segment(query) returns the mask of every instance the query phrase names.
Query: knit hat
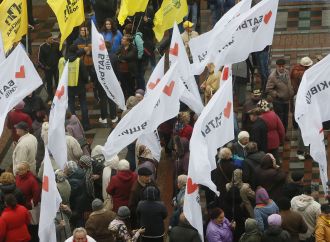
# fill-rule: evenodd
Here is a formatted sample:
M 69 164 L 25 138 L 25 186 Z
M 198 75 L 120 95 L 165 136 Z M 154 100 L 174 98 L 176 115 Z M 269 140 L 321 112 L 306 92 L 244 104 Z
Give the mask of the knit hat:
M 119 207 L 119 208 L 117 212 L 117 217 L 120 219 L 126 219 L 130 217 L 130 211 L 128 207 L 126 206 L 123 206 Z
M 257 108 L 258 107 L 262 109 L 262 111 L 267 112 L 270 110 L 270 106 L 268 102 L 265 100 L 264 99 L 260 100 L 257 104 Z
M 249 138 L 250 136 L 248 132 L 246 131 L 241 131 L 238 135 L 238 140 L 240 140 L 244 138 Z
M 262 188 L 257 189 L 256 194 L 256 204 L 267 204 L 269 200 L 269 196 L 267 192 L 264 188 L 260 187 Z
M 300 64 L 301 65 L 307 67 L 311 66 L 312 64 L 313 66 L 313 61 L 307 56 L 302 58 L 301 57 Z
M 282 222 L 281 216 L 278 214 L 273 214 L 269 216 L 267 220 L 268 221 L 268 225 L 271 226 L 281 226 Z
M 92 203 L 92 210 L 95 211 L 101 210 L 103 207 L 103 203 L 100 199 L 96 198 L 98 199 L 94 199 Z
M 248 233 L 254 232 L 258 230 L 258 225 L 256 220 L 251 218 L 247 218 L 249 219 L 246 219 L 245 224 L 245 232 Z
M 277 60 L 276 61 L 276 65 L 285 65 L 285 63 L 286 63 L 284 59 L 279 59 Z
M 141 176 L 150 176 L 152 175 L 152 171 L 146 167 L 142 167 L 138 169 L 138 175 Z
M 14 109 L 19 110 L 20 110 L 24 109 L 25 105 L 25 102 L 24 101 L 20 101 L 14 108 Z
M 304 173 L 300 171 L 295 171 L 293 172 L 292 172 L 291 176 L 292 180 L 296 182 L 301 180 L 304 176 Z
M 57 183 L 64 182 L 66 178 L 64 172 L 62 170 L 58 169 L 55 171 L 55 178 Z
M 119 161 L 118 166 L 118 171 L 125 171 L 130 169 L 130 165 L 128 161 L 124 159 L 123 159 Z
M 74 161 L 68 161 L 66 165 L 68 173 L 71 174 L 78 170 L 78 166 L 76 162 Z
M 91 167 L 92 165 L 92 159 L 91 157 L 87 155 L 84 155 L 80 157 L 79 162 L 81 164 L 87 167 Z

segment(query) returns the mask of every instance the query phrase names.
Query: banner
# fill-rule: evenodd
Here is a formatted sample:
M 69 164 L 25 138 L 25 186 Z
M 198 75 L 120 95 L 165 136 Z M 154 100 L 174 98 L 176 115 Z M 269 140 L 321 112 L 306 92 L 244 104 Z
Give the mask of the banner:
M 60 169 L 64 169 L 65 165 L 67 162 L 67 147 L 65 129 L 65 122 L 66 112 L 68 105 L 68 62 L 67 62 L 62 73 L 52 104 L 49 117 L 48 143 L 48 147 L 56 162 L 60 168 Z
M 219 195 L 215 185 L 211 179 L 211 171 L 216 168 L 216 164 L 215 157 L 217 153 L 217 149 L 234 139 L 233 103 L 232 84 L 232 79 L 231 70 L 226 66 L 223 72 L 228 74 L 222 76 L 223 86 L 216 92 L 202 112 L 195 124 L 190 142 L 190 152 L 188 173 L 188 177 L 183 209 L 185 216 L 192 226 L 197 229 L 203 241 L 203 228 L 201 208 L 199 202 L 199 185 L 203 185 L 206 186 L 214 192 Z
M 146 134 L 143 134 L 138 138 L 137 143 L 145 146 L 150 150 L 152 155 L 155 160 L 160 161 L 161 153 L 161 148 L 159 135 L 157 130 L 154 131 L 154 132 Z
M 56 233 L 55 222 L 56 214 L 62 201 L 61 197 L 58 190 L 55 178 L 55 174 L 50 160 L 47 147 L 45 147 L 44 168 L 42 186 L 41 202 L 40 213 L 40 217 L 38 233 L 40 242 L 56 242 Z
M 57 18 L 61 34 L 60 45 L 60 50 L 61 50 L 64 42 L 71 33 L 74 27 L 79 26 L 85 21 L 84 8 L 83 4 L 83 0 L 47 0 L 47 2 L 53 11 Z
M 213 29 L 205 33 L 194 38 L 189 41 L 189 47 L 193 58 L 193 62 L 191 65 L 192 73 L 196 75 L 200 75 L 204 70 L 206 66 L 210 62 L 210 54 L 215 50 L 210 48 L 210 43 L 213 41 L 218 41 L 217 37 L 218 35 L 221 39 L 221 34 L 225 31 L 227 24 L 237 17 L 244 13 L 250 9 L 252 0 L 242 0 L 233 7 L 227 12 L 220 19 L 216 24 Z M 208 43 L 207 45 L 204 43 Z
M 42 85 L 42 81 L 40 77 L 33 64 L 27 55 L 23 47 L 20 43 L 9 56 L 6 60 L 0 63 L 0 70 L 2 70 L 0 73 L 0 134 L 2 134 L 3 129 L 6 117 L 8 112 L 12 109 L 21 101 L 41 85 Z
M 186 49 L 179 31 L 177 24 L 175 22 L 173 29 L 171 44 L 170 43 L 169 59 L 170 65 L 177 62 L 179 67 L 180 78 L 184 85 L 188 91 L 184 92 L 182 98 L 181 96 L 181 101 L 188 105 L 195 113 L 200 114 L 204 106 L 203 105 L 201 98 L 195 78 L 192 74 L 190 68 L 190 62 L 186 52 Z
M 26 0 L 4 0 L 0 5 L 0 31 L 2 34 L 4 49 L 6 53 L 12 48 L 13 44 L 20 41 L 22 37 L 27 34 L 28 28 L 27 8 L 26 4 Z
M 154 17 L 154 28 L 153 28 L 155 35 L 156 39 L 160 42 L 162 39 L 165 31 L 173 27 L 173 26 L 175 22 L 180 23 L 182 22 L 184 17 L 187 16 L 188 12 L 188 7 L 187 2 L 186 0 L 182 1 L 178 0 L 164 0 L 160 8 L 156 13 Z
M 179 99 L 184 89 L 182 84 L 177 75 L 177 66 L 175 63 L 158 83 L 153 83 L 152 91 L 149 91 L 147 96 L 142 99 L 131 111 L 127 113 L 110 134 L 103 149 L 103 153 L 106 159 L 110 159 L 128 145 L 134 141 L 144 133 L 153 133 L 161 123 L 177 115 L 179 111 Z
M 147 7 L 148 3 L 149 0 L 122 0 L 121 3 L 119 11 L 118 18 L 117 18 L 120 25 L 123 25 L 127 17 L 135 15 L 136 12 L 145 12 Z
M 156 85 L 157 85 L 161 79 L 162 79 L 164 75 L 165 57 L 166 56 L 162 56 L 162 57 L 158 62 L 156 66 L 150 76 L 146 86 L 146 92 L 145 96 L 149 94 L 148 93 L 154 89 L 156 83 Z
M 305 71 L 297 93 L 295 108 L 295 118 L 301 130 L 301 135 L 306 146 L 310 145 L 310 154 L 315 161 L 319 163 L 320 176 L 325 194 L 329 191 L 326 184 L 328 180 L 327 169 L 327 160 L 324 140 L 324 136 L 322 122 L 330 120 L 330 105 L 324 105 L 330 101 L 330 55 L 328 55 L 319 62 Z
M 5 60 L 6 56 L 5 55 L 5 51 L 4 49 L 2 35 L 0 31 L 0 63 Z
M 98 32 L 93 22 L 92 23 L 92 56 L 96 73 L 97 73 L 98 80 L 105 91 L 108 97 L 117 104 L 120 109 L 126 110 L 125 99 L 122 89 L 112 67 L 108 53 L 103 36 Z

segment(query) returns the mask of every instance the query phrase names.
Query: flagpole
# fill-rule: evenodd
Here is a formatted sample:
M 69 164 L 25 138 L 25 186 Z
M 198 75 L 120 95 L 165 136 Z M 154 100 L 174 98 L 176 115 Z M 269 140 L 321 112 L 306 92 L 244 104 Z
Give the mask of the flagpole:
M 65 222 L 61 208 L 59 209 L 62 221 L 64 221 Z M 64 231 L 65 238 L 66 240 L 67 236 L 66 230 L 64 225 L 64 229 L 63 227 Z

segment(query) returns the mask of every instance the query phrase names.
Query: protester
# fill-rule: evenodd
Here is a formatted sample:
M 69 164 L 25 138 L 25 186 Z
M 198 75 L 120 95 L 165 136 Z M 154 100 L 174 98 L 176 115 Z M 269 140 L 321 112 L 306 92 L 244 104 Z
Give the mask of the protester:
M 192 57 L 189 46 L 188 44 L 191 39 L 196 38 L 199 34 L 195 31 L 193 29 L 197 21 L 197 16 L 196 18 L 196 22 L 191 22 L 187 20 L 188 21 L 183 22 L 183 25 L 184 31 L 181 35 L 181 37 L 183 41 L 188 57 L 191 64 L 193 62 Z
M 183 213 L 180 214 L 180 219 L 179 224 L 171 229 L 169 237 L 169 242 L 201 242 L 200 236 L 195 228 L 191 226 L 185 217 Z
M 215 92 L 219 89 L 220 85 L 220 80 L 222 72 L 220 70 L 216 71 L 215 70 L 214 71 L 215 67 L 213 63 L 209 63 L 208 65 L 207 63 L 208 74 L 209 74 L 206 80 L 201 84 L 200 88 L 203 90 L 204 90 L 204 104 L 206 105 L 212 97 Z
M 261 242 L 262 234 L 259 230 L 258 227 L 257 222 L 255 219 L 249 218 L 245 220 L 245 232 L 241 237 L 239 241 L 240 242 Z
M 248 112 L 251 123 L 252 123 L 251 128 L 249 131 L 250 136 L 251 134 L 250 141 L 256 142 L 258 146 L 258 150 L 267 153 L 267 135 L 268 131 L 267 126 L 264 120 L 259 117 L 261 110 L 258 108 L 254 108 L 248 111 Z
M 103 35 L 104 39 L 104 41 L 108 42 L 111 44 L 111 48 L 110 53 L 114 53 L 115 54 L 118 50 L 121 44 L 122 34 L 117 28 L 117 24 L 116 23 L 113 19 L 109 18 L 105 19 L 104 23 L 101 29 L 101 34 Z
M 56 236 L 57 242 L 63 242 L 71 236 L 72 236 L 72 233 L 69 218 L 71 217 L 72 213 L 72 212 L 69 206 L 62 203 L 59 208 L 59 209 L 56 214 L 55 220 L 56 232 Z M 60 192 L 62 198 L 63 197 L 61 193 Z
M 33 91 L 33 92 L 24 98 L 23 100 L 25 104 L 23 110 L 23 112 L 29 115 L 33 122 L 34 121 L 35 121 L 37 117 L 37 113 L 39 112 L 43 112 L 45 113 L 47 112 L 47 108 L 46 105 L 43 100 L 40 96 L 36 94 L 36 91 Z M 57 69 L 57 66 L 56 67 Z
M 76 242 L 80 241 L 87 242 L 96 242 L 96 240 L 89 236 L 87 233 L 86 229 L 82 228 L 83 227 L 79 227 L 73 230 L 73 235 L 64 242 Z
M 117 174 L 112 177 L 110 182 L 106 190 L 112 198 L 113 202 L 113 212 L 117 212 L 118 208 L 122 206 L 128 206 L 130 197 L 131 190 L 133 185 L 136 181 L 137 177 L 136 173 L 132 172 L 130 168 L 129 164 L 127 160 L 120 160 L 118 164 Z
M 269 227 L 266 229 L 262 238 L 262 241 L 265 242 L 279 241 L 280 242 L 290 242 L 292 241 L 289 233 L 288 232 L 288 231 L 282 229 L 281 224 L 282 226 L 282 222 L 281 215 L 277 214 L 272 214 L 267 219 Z
M 283 195 L 289 199 L 291 201 L 292 198 L 296 196 L 301 195 L 303 192 L 304 187 L 303 184 L 304 172 L 300 171 L 293 171 L 291 174 L 290 178 L 292 178 L 284 185 L 283 190 Z
M 137 169 L 141 168 L 142 167 L 146 167 L 153 172 L 151 177 L 154 182 L 156 179 L 157 168 L 158 162 L 154 159 L 152 154 L 149 148 L 144 145 L 142 145 L 136 144 L 137 160 Z
M 321 210 L 322 214 L 319 217 L 317 221 L 315 232 L 315 236 L 316 242 L 323 241 L 329 241 L 330 239 L 330 222 L 329 224 L 330 218 L 330 206 L 329 204 L 325 204 L 321 206 Z
M 189 157 L 190 153 L 189 148 L 189 141 L 188 139 L 183 137 L 175 136 L 174 139 L 174 148 L 176 155 L 177 158 L 176 163 L 175 172 L 177 175 L 184 174 L 188 175 Z
M 89 215 L 89 217 L 86 222 L 86 226 L 85 227 L 88 234 L 92 237 L 98 242 L 112 242 L 112 234 L 110 230 L 108 228 L 109 224 L 114 220 L 116 216 L 115 212 L 108 210 L 105 209 L 103 203 L 100 199 L 95 199 L 92 203 L 92 208 L 93 212 Z
M 233 159 L 235 166 L 235 167 L 240 168 L 242 167 L 242 164 L 247 154 L 245 148 L 246 146 L 249 142 L 250 135 L 249 134 L 247 131 L 241 131 L 238 135 L 238 141 L 233 143 L 232 147 Z
M 178 191 L 174 198 L 172 200 L 173 211 L 172 215 L 170 219 L 169 230 L 171 230 L 171 228 L 178 225 L 179 223 L 179 217 L 183 210 L 184 197 L 185 195 L 187 179 L 187 175 L 181 174 L 183 175 L 179 175 L 177 179 L 177 185 Z

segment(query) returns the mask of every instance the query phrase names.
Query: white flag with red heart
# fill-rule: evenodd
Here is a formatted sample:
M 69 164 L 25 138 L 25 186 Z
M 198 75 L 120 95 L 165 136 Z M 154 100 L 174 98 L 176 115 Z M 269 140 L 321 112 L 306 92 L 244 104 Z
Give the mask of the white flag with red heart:
M 62 73 L 52 104 L 49 117 L 48 143 L 48 147 L 56 162 L 61 169 L 64 169 L 65 165 L 67 162 L 67 149 L 65 129 L 65 122 L 66 112 L 68 105 L 68 68 L 69 62 L 67 62 Z
M 225 66 L 222 76 L 223 83 L 219 90 L 215 93 L 202 112 L 195 124 L 190 142 L 190 152 L 188 174 L 188 179 L 186 187 L 186 191 L 184 201 L 184 213 L 190 224 L 198 230 L 202 239 L 203 237 L 203 229 L 201 209 L 199 202 L 199 192 L 198 185 L 202 185 L 206 186 L 214 192 L 220 195 L 211 179 L 211 171 L 216 168 L 216 162 L 215 157 L 217 153 L 217 149 L 234 139 L 233 101 L 231 68 Z
M 42 85 L 42 81 L 32 62 L 30 60 L 21 44 L 19 44 L 9 56 L 4 61 L 0 63 L 0 134 L 2 134 L 3 129 L 6 117 L 8 112 L 13 108 L 28 95 L 31 93 L 41 85 Z
M 103 36 L 98 32 L 93 22 L 92 23 L 92 56 L 96 73 L 99 81 L 101 85 L 110 99 L 116 103 L 121 110 L 126 110 L 125 100 L 124 95 L 118 80 L 115 74 L 112 66 L 110 60 Z
M 5 60 L 6 56 L 5 58 L 5 52 L 3 42 L 2 35 L 0 31 L 0 63 Z

